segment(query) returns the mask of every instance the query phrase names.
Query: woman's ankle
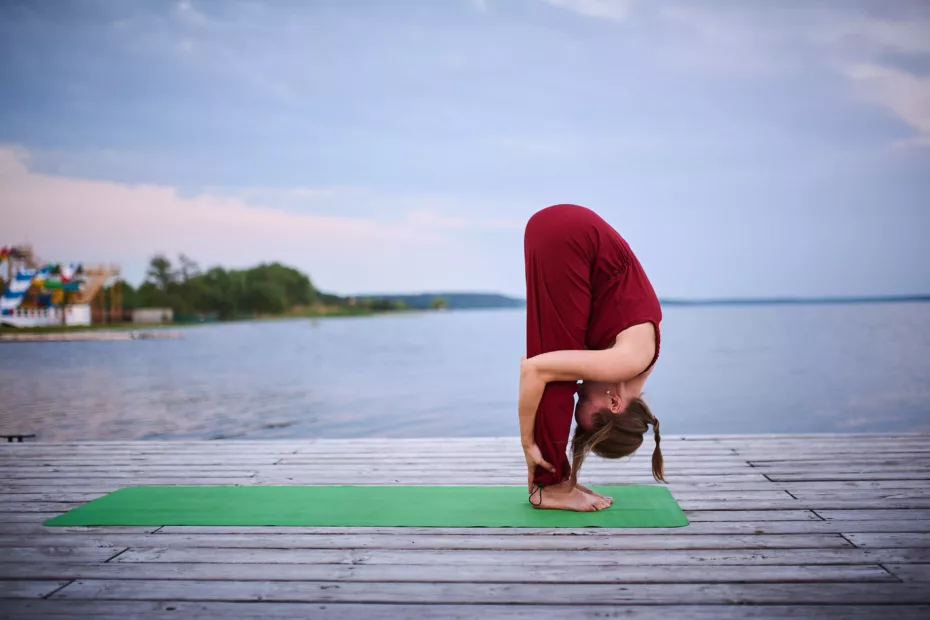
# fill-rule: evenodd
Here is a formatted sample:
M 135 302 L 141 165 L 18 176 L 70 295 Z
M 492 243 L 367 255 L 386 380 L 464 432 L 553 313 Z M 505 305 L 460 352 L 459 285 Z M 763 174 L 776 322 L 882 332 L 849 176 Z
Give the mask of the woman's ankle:
M 552 493 L 570 493 L 574 489 L 575 485 L 569 480 L 566 480 L 562 482 L 557 484 L 549 485 L 545 487 L 546 491 Z

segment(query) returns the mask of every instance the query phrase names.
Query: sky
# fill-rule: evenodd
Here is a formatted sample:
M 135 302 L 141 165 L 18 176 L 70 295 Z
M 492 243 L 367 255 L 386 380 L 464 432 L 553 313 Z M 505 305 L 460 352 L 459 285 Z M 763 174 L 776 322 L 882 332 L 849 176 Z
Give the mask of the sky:
M 243 1 L 79 0 L 48 3 L 6 0 L 0 11 L 0 245 L 30 242 L 46 261 L 119 262 L 128 280 L 138 284 L 153 253 L 187 254 L 204 266 L 242 267 L 276 260 L 300 268 L 323 290 L 342 294 L 466 290 L 524 295 L 522 237 L 526 218 L 551 203 L 578 203 L 596 210 L 628 240 L 661 297 L 681 298 L 913 294 L 930 292 L 930 3 L 790 0 L 780 2 L 627 0 L 295 0 Z

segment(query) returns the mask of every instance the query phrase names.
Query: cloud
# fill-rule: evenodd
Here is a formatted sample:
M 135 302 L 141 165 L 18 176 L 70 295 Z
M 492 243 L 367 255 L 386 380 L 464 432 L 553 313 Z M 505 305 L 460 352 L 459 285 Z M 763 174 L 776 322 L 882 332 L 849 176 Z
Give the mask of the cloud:
M 143 264 L 154 252 L 185 253 L 209 265 L 240 266 L 277 259 L 320 276 L 329 287 L 342 286 L 341 290 L 364 290 L 382 288 L 385 280 L 415 287 L 418 280 L 427 285 L 442 285 L 442 278 L 467 269 L 469 250 L 456 239 L 461 231 L 479 227 L 510 228 L 515 222 L 471 218 L 466 214 L 446 214 L 440 199 L 421 198 L 391 220 L 323 214 L 277 207 L 273 202 L 254 204 L 257 190 L 247 199 L 210 191 L 183 197 L 174 187 L 161 185 L 133 185 L 39 174 L 29 170 L 29 151 L 13 147 L 0 147 L 0 204 L 4 205 L 4 242 L 30 242 L 45 260 L 71 260 Z M 304 199 L 319 205 L 351 196 L 375 194 L 354 190 L 298 188 L 293 190 L 266 190 L 266 199 L 292 191 L 294 200 Z M 398 271 L 417 275 L 406 280 L 397 276 Z
M 930 146 L 930 76 L 918 76 L 903 70 L 872 63 L 862 63 L 849 66 L 846 70 L 846 74 L 858 87 L 862 97 L 873 104 L 886 108 L 917 131 L 918 136 L 901 144 L 916 146 Z
M 662 7 L 657 13 L 661 26 L 657 34 L 656 53 L 664 60 L 683 69 L 711 75 L 765 77 L 793 72 L 810 60 L 799 51 L 805 45 L 805 34 L 809 26 L 775 12 L 760 20 L 758 11 L 732 10 L 711 10 L 703 5 L 672 6 Z
M 476 11 L 484 13 L 488 12 L 489 8 L 488 4 L 488 0 L 470 0 L 470 4 Z
M 864 50 L 873 54 L 888 52 L 907 54 L 930 54 L 930 19 L 911 19 L 898 21 L 874 19 L 868 20 L 861 19 L 844 22 L 825 31 L 824 38 L 836 44 Z
M 461 230 L 522 229 L 526 220 L 501 218 L 495 214 L 503 210 L 500 204 L 465 196 L 386 194 L 361 187 L 329 187 L 303 187 L 281 188 L 257 187 L 214 187 L 203 190 L 208 194 L 233 198 L 256 207 L 272 205 L 281 210 L 296 213 L 315 213 L 321 215 L 337 215 L 385 220 L 377 214 L 402 214 L 401 223 L 424 226 L 427 222 L 433 230 L 457 229 Z M 514 207 L 528 218 L 533 207 L 524 201 L 519 204 L 508 202 L 508 206 Z
M 544 0 L 549 4 L 584 16 L 616 22 L 620 22 L 626 19 L 632 6 L 632 0 Z
M 923 147 L 930 146 L 930 76 L 916 73 L 893 62 L 894 54 L 926 60 L 930 57 L 930 20 L 922 18 L 896 20 L 879 19 L 853 20 L 839 24 L 825 33 L 824 38 L 831 43 L 843 59 L 840 63 L 841 73 L 853 83 L 861 99 L 889 111 L 916 131 L 916 136 L 896 142 L 895 146 Z
M 208 21 L 206 16 L 195 8 L 190 0 L 181 0 L 175 4 L 174 11 L 175 17 L 182 23 L 189 26 L 198 26 L 205 25 Z
M 863 19 L 852 11 L 834 7 L 811 7 L 800 14 L 796 11 L 765 11 L 747 10 L 711 11 L 704 8 L 669 6 L 661 9 L 658 14 L 662 21 L 676 29 L 676 36 L 661 47 L 661 52 L 667 60 L 685 68 L 724 75 L 741 75 L 751 78 L 779 73 L 797 74 L 814 69 L 851 80 L 861 100 L 886 109 L 915 130 L 917 135 L 895 144 L 911 146 L 926 146 L 930 140 L 930 77 L 913 72 L 895 60 L 894 55 L 926 58 L 930 51 L 930 19 L 912 15 L 898 19 Z

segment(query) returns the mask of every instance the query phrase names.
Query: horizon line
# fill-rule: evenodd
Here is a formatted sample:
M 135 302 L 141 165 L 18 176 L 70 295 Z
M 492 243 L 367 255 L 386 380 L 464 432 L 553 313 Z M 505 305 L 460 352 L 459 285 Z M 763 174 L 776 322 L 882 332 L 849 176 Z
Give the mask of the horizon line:
M 930 293 L 924 294 L 876 295 L 807 297 L 795 296 L 773 297 L 732 297 L 710 298 L 659 298 L 660 303 L 664 305 L 751 305 L 774 304 L 809 304 L 842 303 L 908 302 L 930 302 Z M 411 293 L 392 293 L 345 295 L 347 297 L 376 298 L 454 295 L 476 295 L 497 296 L 511 300 L 525 302 L 525 298 L 501 293 L 462 290 L 464 291 L 430 291 Z

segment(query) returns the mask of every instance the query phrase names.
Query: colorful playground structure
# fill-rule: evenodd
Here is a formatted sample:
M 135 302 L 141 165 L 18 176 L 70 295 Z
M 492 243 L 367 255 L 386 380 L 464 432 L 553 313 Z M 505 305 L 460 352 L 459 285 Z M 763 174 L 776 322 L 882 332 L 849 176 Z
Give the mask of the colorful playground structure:
M 39 260 L 28 245 L 0 248 L 0 288 L 3 292 L 0 302 L 0 325 L 16 327 L 33 327 L 63 325 L 74 326 L 89 325 L 95 322 L 113 322 L 122 320 L 122 298 L 119 278 L 120 270 L 116 265 L 86 266 L 82 264 L 48 264 Z

